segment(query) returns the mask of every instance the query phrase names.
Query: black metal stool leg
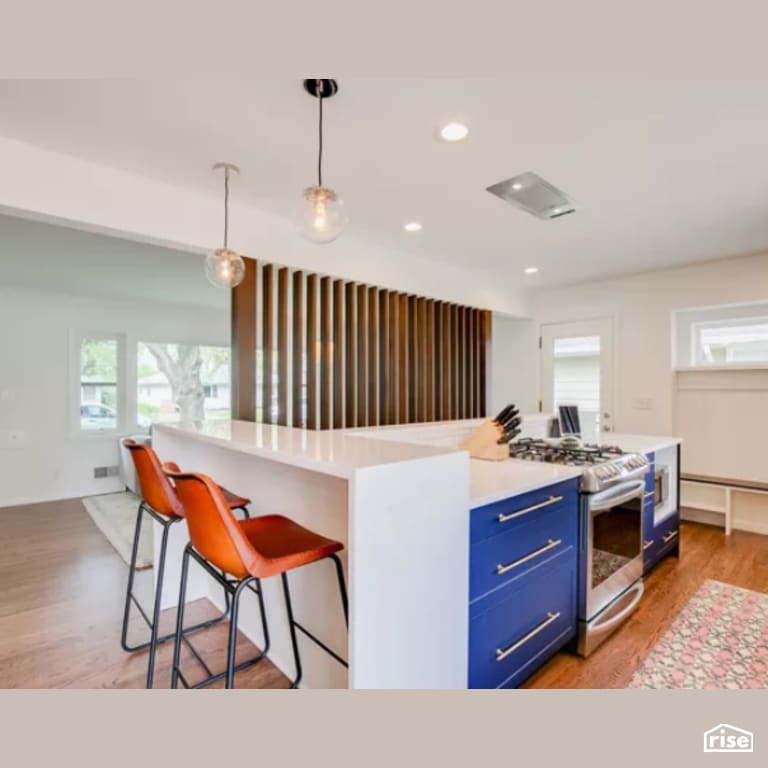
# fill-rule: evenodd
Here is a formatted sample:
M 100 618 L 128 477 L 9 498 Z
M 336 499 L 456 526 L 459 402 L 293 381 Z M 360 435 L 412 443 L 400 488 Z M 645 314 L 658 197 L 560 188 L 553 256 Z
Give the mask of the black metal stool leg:
M 130 652 L 138 649 L 127 644 L 127 634 L 131 603 L 136 563 L 144 505 L 142 501 L 139 505 L 137 512 L 137 516 L 131 558 L 129 565 L 129 572 L 126 595 L 121 637 L 121 645 L 124 650 Z
M 174 689 L 178 687 L 178 683 L 183 626 L 183 620 L 186 597 L 186 589 L 190 557 L 189 552 L 189 547 L 186 547 L 184 551 L 180 581 L 179 599 L 178 603 L 176 629 L 174 645 L 171 680 L 171 688 Z
M 240 596 L 245 588 L 254 580 L 252 578 L 248 578 L 241 581 L 237 586 L 233 595 L 229 629 L 226 680 L 225 688 L 230 689 L 234 688 L 234 675 L 236 668 L 236 660 L 237 627 L 238 621 Z M 260 657 L 264 655 L 263 651 Z
M 156 650 L 158 642 L 159 622 L 164 576 L 168 537 L 170 527 L 170 523 L 163 526 L 159 559 L 157 569 L 153 615 L 151 629 L 151 636 L 149 648 L 149 653 L 147 679 L 147 683 L 146 687 L 150 690 L 153 686 L 153 679 Z
M 247 506 L 239 506 L 241 507 L 237 507 L 232 510 L 234 513 L 235 509 L 237 509 L 242 510 L 244 514 L 244 519 L 250 519 L 250 514 Z
M 330 556 L 334 562 L 336 569 L 341 599 L 345 618 L 345 622 L 348 628 L 348 598 L 345 581 L 342 565 L 339 557 L 335 554 Z
M 286 572 L 282 572 L 281 575 L 291 638 L 296 672 L 296 676 L 290 687 L 297 688 L 302 676 L 302 669 L 297 639 L 296 628 L 293 612 L 288 581 Z

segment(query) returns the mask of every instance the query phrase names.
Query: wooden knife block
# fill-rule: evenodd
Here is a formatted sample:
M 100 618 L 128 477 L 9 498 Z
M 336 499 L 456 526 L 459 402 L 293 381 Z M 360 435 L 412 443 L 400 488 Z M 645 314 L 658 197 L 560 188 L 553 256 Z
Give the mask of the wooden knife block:
M 478 427 L 460 444 L 460 448 L 468 451 L 471 457 L 476 459 L 497 461 L 509 458 L 509 447 L 506 443 L 499 445 L 497 441 L 501 436 L 500 427 L 490 420 L 486 420 Z

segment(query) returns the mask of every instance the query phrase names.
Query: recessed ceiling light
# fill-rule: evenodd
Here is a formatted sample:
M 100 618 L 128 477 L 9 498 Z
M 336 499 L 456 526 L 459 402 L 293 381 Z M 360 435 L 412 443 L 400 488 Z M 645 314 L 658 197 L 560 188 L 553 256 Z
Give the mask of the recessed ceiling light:
M 421 223 L 416 221 L 405 223 L 404 227 L 405 231 L 410 232 L 416 232 L 421 231 L 423 227 Z
M 453 142 L 460 141 L 466 138 L 468 134 L 468 127 L 464 124 L 460 122 L 451 122 L 441 127 L 439 134 L 444 141 Z
M 539 271 L 538 268 L 539 267 L 531 266 L 524 269 L 524 273 L 527 274 L 532 275 L 530 274 L 535 274 Z

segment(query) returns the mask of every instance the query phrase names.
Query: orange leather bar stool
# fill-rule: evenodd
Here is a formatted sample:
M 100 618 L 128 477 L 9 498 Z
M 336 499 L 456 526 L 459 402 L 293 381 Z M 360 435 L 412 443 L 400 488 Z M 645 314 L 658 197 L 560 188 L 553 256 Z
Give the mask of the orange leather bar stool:
M 173 485 L 166 474 L 154 450 L 148 446 L 126 438 L 122 444 L 131 452 L 142 497 L 138 508 L 126 594 L 121 639 L 121 644 L 124 650 L 131 652 L 149 648 L 147 679 L 147 688 L 152 688 L 157 645 L 175 637 L 175 633 L 158 636 L 159 619 L 168 539 L 170 527 L 184 518 L 184 509 Z M 160 551 L 156 564 L 157 572 L 153 611 L 151 619 L 133 594 L 135 570 L 142 520 L 144 512 L 163 527 Z M 150 640 L 137 645 L 128 645 L 127 634 L 132 601 L 136 606 L 141 616 L 150 628 Z M 251 501 L 221 488 L 222 496 L 230 509 L 242 509 L 249 518 L 247 506 Z M 226 592 L 227 611 L 220 617 L 185 628 L 185 634 L 208 627 L 225 619 L 229 609 L 229 597 Z M 178 471 L 178 466 L 170 462 L 166 466 Z
M 171 683 L 171 688 L 176 688 L 180 679 L 185 687 L 199 688 L 226 677 L 226 688 L 234 688 L 234 673 L 259 661 L 267 654 L 269 639 L 263 601 L 261 579 L 281 575 L 296 671 L 292 686 L 296 688 L 303 676 L 296 631 L 300 631 L 345 667 L 348 663 L 294 619 L 287 572 L 329 558 L 335 564 L 344 615 L 348 623 L 348 601 L 342 566 L 336 553 L 343 549 L 343 544 L 310 531 L 284 516 L 270 514 L 240 521 L 235 518 L 220 489 L 209 477 L 200 474 L 171 472 L 171 476 L 184 507 L 190 538 L 183 560 Z M 186 586 L 190 557 L 197 562 L 230 593 L 232 599 L 226 671 L 209 677 L 193 686 L 189 685 L 180 670 L 181 643 L 184 635 L 183 618 Z M 258 596 L 265 641 L 264 651 L 251 659 L 236 665 L 235 655 L 239 604 L 242 592 L 248 588 Z

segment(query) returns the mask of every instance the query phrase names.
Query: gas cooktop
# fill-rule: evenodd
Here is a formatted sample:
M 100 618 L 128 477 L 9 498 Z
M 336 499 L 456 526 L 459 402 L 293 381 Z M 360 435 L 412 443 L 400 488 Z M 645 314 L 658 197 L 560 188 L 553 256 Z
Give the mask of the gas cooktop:
M 530 438 L 521 438 L 509 444 L 511 458 L 583 467 L 580 485 L 582 491 L 592 493 L 620 482 L 641 477 L 648 471 L 649 463 L 646 457 L 639 453 L 625 453 L 617 446 L 590 444 L 569 438 L 547 440 Z

